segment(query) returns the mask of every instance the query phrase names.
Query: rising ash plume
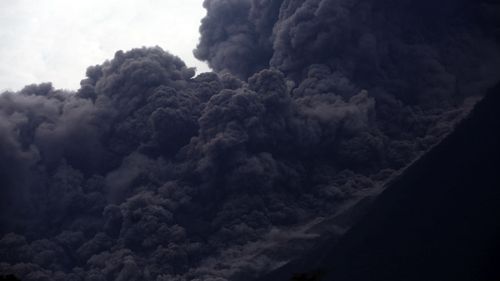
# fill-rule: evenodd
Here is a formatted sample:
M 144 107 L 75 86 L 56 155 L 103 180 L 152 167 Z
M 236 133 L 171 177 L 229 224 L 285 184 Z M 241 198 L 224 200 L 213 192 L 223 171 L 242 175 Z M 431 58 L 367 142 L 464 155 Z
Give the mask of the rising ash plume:
M 18 92 L 6 92 L 0 95 L 0 274 L 14 274 L 25 280 L 249 280 L 286 262 L 321 234 L 305 231 L 312 220 L 342 212 L 350 203 L 368 194 L 445 136 L 484 92 L 498 81 L 500 61 L 499 34 L 499 4 L 486 1 L 432 1 L 310 0 L 205 0 L 204 5 L 208 12 L 200 27 L 201 39 L 194 55 L 208 62 L 215 72 L 198 74 L 181 60 L 158 47 L 118 51 L 111 60 L 89 68 L 77 92 L 55 90 L 50 83 L 28 86 Z

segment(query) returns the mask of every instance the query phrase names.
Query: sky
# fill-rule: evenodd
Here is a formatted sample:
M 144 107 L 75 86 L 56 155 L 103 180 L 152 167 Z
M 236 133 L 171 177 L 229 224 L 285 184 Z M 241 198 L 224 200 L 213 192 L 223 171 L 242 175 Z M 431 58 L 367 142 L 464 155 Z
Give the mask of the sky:
M 210 70 L 208 66 L 194 58 L 192 51 L 198 42 L 200 21 L 206 13 L 202 6 L 203 0 L 31 0 L 0 0 L 0 91 L 21 89 L 24 85 L 51 81 L 56 88 L 78 90 L 80 80 L 84 78 L 87 66 L 99 64 L 112 57 L 117 50 L 128 50 L 132 48 L 146 46 L 159 46 L 184 60 L 188 66 L 196 67 L 198 73 Z

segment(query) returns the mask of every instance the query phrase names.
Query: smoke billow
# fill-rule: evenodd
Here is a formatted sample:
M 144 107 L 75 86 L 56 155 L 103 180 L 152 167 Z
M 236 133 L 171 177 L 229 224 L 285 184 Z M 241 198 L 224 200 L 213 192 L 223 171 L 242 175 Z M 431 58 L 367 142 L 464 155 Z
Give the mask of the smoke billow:
M 0 94 L 0 274 L 13 274 L 29 280 L 248 280 L 289 260 L 318 236 L 304 229 L 316 217 L 327 217 L 343 210 L 354 200 L 368 193 L 441 139 L 467 111 L 471 102 L 497 81 L 500 68 L 498 4 L 485 1 L 442 1 L 438 4 L 429 1 L 311 0 L 205 0 L 204 5 L 208 12 L 200 27 L 201 39 L 194 55 L 206 61 L 216 72 L 197 75 L 178 58 L 157 47 L 118 51 L 113 59 L 87 69 L 86 77 L 76 92 L 57 91 L 51 84 L 30 85 L 18 92 Z

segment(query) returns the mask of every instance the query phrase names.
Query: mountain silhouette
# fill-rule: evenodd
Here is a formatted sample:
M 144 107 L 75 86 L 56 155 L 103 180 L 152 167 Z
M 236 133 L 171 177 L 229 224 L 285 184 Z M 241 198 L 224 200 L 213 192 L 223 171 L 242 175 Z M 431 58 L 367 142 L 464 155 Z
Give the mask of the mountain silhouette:
M 500 88 L 497 84 L 483 100 L 479 102 L 469 116 L 460 123 L 452 133 L 411 165 L 400 175 L 392 181 L 359 221 L 337 243 L 331 242 L 320 245 L 313 251 L 265 276 L 260 280 L 293 280 L 294 276 L 304 276 L 320 270 L 326 274 L 314 280 L 339 281 L 400 281 L 425 280 L 429 281 L 448 280 L 500 280 L 500 212 Z

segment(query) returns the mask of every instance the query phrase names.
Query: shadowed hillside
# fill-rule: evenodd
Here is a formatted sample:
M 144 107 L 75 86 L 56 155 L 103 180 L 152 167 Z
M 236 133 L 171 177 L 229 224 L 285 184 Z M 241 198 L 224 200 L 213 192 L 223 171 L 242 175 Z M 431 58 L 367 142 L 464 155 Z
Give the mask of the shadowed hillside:
M 290 263 L 267 276 L 262 280 L 289 280 L 299 272 L 314 272 L 319 269 L 327 273 L 321 280 L 347 281 L 354 280 L 499 280 L 500 270 L 494 262 L 500 260 L 500 175 L 497 170 L 500 157 L 500 110 L 500 87 L 496 86 L 476 107 L 469 117 L 460 124 L 454 132 L 411 166 L 400 176 L 394 180 L 376 201 L 366 215 L 335 245 L 324 245 L 301 260 Z

